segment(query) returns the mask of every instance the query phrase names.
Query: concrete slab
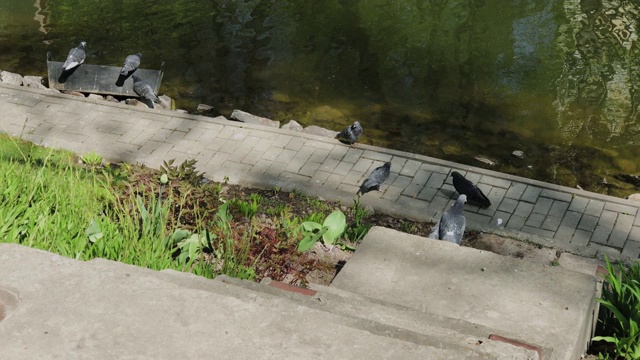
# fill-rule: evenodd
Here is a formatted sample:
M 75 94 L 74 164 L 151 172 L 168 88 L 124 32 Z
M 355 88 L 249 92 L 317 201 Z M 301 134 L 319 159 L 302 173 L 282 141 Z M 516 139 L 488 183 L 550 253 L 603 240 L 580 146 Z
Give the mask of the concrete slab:
M 347 317 L 308 307 L 289 298 L 255 291 L 172 271 L 159 272 L 101 259 L 84 262 L 64 258 L 57 255 L 12 244 L 0 244 L 0 289 L 5 293 L 16 294 L 17 302 L 0 323 L 0 359 L 196 359 L 205 358 L 228 359 L 409 359 L 496 359 L 502 356 L 487 352 L 480 346 L 476 349 L 430 342 L 429 338 L 412 332 L 356 317 Z M 532 359 L 532 351 L 504 346 L 507 356 L 514 359 Z M 12 297 L 2 296 L 0 302 Z
M 434 314 L 462 320 L 494 329 L 494 335 L 516 340 L 542 348 L 543 359 L 578 359 L 586 348 L 585 334 L 590 333 L 597 285 L 594 277 L 562 268 L 533 263 L 440 241 L 418 237 L 375 226 L 365 238 L 357 251 L 333 281 L 332 287 Z

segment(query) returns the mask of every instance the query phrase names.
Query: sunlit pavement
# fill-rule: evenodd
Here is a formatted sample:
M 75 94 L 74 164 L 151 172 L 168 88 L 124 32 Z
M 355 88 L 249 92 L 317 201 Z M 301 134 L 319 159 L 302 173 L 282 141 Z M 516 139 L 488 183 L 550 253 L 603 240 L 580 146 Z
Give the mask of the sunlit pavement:
M 593 256 L 603 252 L 636 259 L 640 254 L 640 203 L 500 173 L 415 154 L 365 145 L 350 148 L 333 139 L 254 125 L 163 110 L 146 109 L 15 86 L 0 84 L 0 130 L 46 146 L 69 149 L 81 154 L 95 150 L 109 161 L 122 161 L 142 163 L 151 167 L 159 167 L 164 160 L 175 159 L 178 164 L 187 159 L 196 159 L 198 169 L 214 180 L 252 186 L 277 187 L 287 190 L 295 189 L 331 200 L 339 200 L 347 205 L 352 202 L 359 185 L 370 171 L 388 161 L 392 163 L 392 174 L 379 193 L 373 192 L 363 195 L 362 202 L 378 211 L 425 221 L 436 221 L 457 196 L 448 175 L 453 170 L 457 170 L 480 187 L 493 203 L 487 210 L 470 205 L 464 206 L 469 228 L 506 235 L 586 256 Z

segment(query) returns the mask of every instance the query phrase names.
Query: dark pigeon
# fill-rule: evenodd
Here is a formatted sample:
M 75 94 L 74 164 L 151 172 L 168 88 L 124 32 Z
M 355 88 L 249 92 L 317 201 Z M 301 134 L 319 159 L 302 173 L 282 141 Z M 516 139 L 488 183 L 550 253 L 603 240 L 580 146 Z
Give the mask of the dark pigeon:
M 363 134 L 363 129 L 359 122 L 355 120 L 354 124 L 347 127 L 334 138 L 338 139 L 341 142 L 353 146 Z
M 153 102 L 160 103 L 160 100 L 154 92 L 150 85 L 146 83 L 136 75 L 131 75 L 134 82 L 133 89 L 135 93 L 141 97 L 143 102 L 153 109 Z
M 364 194 L 370 191 L 375 190 L 380 190 L 381 184 L 385 182 L 388 178 L 390 174 L 390 169 L 391 163 L 387 162 L 381 166 L 374 169 L 368 177 L 362 184 L 360 188 L 356 194 Z
M 491 202 L 479 188 L 474 184 L 465 178 L 459 173 L 454 170 L 451 174 L 453 180 L 453 184 L 455 188 L 458 193 L 466 195 L 469 202 L 478 204 L 483 207 L 486 208 L 491 206 Z
M 444 212 L 440 220 L 429 237 L 440 240 L 452 242 L 460 245 L 466 226 L 466 219 L 463 212 L 464 205 L 467 200 L 467 195 L 461 194 L 453 205 Z
M 139 66 L 141 62 L 142 53 L 137 53 L 136 54 L 128 55 L 125 60 L 122 68 L 120 72 L 121 75 L 126 76 L 127 76 L 134 72 Z
M 82 41 L 77 47 L 71 49 L 68 54 L 66 60 L 63 65 L 63 71 L 67 71 L 81 65 L 84 61 L 86 57 L 85 50 L 86 46 L 86 42 Z

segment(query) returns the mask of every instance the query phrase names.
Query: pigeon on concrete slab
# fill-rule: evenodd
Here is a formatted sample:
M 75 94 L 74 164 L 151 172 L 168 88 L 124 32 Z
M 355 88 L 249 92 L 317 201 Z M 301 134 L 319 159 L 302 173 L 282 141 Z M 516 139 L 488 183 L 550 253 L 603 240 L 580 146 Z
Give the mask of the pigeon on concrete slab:
M 133 89 L 136 94 L 139 95 L 144 103 L 151 108 L 153 108 L 153 102 L 160 103 L 160 100 L 154 92 L 150 85 L 149 85 L 136 75 L 131 75 L 134 82 Z
M 142 54 L 138 52 L 139 53 L 128 55 L 124 61 L 124 64 L 120 72 L 121 75 L 126 76 L 127 76 L 134 72 L 139 66 L 141 62 L 141 60 Z
M 342 131 L 336 135 L 336 139 L 343 143 L 351 146 L 355 146 L 355 144 L 362 135 L 363 133 L 363 129 L 358 120 L 353 123 L 353 124 L 347 127 Z
M 373 190 L 379 190 L 382 183 L 387 180 L 390 174 L 390 170 L 391 162 L 386 162 L 385 164 L 373 170 L 366 180 L 365 179 L 357 193 L 357 195 L 366 193 Z
M 456 190 L 459 194 L 463 194 L 467 196 L 467 200 L 471 203 L 474 203 L 486 208 L 491 206 L 491 202 L 479 188 L 474 184 L 459 173 L 457 171 L 453 171 L 451 174 L 453 180 L 453 184 Z
M 442 240 L 455 243 L 459 245 L 461 243 L 464 233 L 466 225 L 466 219 L 463 211 L 464 205 L 467 201 L 467 195 L 461 194 L 453 205 L 444 212 L 440 220 L 429 237 L 435 239 Z
M 85 50 L 86 46 L 86 42 L 81 41 L 77 47 L 71 49 L 68 54 L 66 60 L 63 65 L 63 71 L 67 71 L 72 69 L 82 64 L 86 57 Z

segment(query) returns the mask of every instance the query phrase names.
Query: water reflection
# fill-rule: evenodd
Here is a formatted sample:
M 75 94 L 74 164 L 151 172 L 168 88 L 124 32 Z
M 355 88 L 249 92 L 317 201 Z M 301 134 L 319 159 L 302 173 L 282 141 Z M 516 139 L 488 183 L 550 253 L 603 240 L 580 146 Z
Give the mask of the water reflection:
M 634 2 L 605 0 L 522 0 L 507 2 L 498 0 L 404 1 L 368 0 L 221 0 L 205 2 L 182 0 L 117 0 L 106 2 L 79 0 L 2 0 L 0 10 L 0 69 L 45 76 L 47 50 L 59 58 L 82 39 L 88 42 L 88 62 L 119 66 L 126 54 L 141 51 L 144 55 L 143 67 L 158 68 L 163 60 L 167 65 L 162 90 L 177 100 L 178 106 L 194 109 L 198 103 L 209 103 L 225 115 L 235 107 L 284 121 L 290 120 L 340 129 L 358 119 L 368 129 L 362 141 L 477 165 L 473 156 L 482 155 L 497 160 L 499 170 L 602 192 L 601 178 L 638 171 L 638 92 L 639 67 L 637 38 L 638 7 Z M 518 148 L 528 155 L 524 161 L 511 158 L 510 153 Z M 622 194 L 633 190 L 628 187 L 612 191 Z

